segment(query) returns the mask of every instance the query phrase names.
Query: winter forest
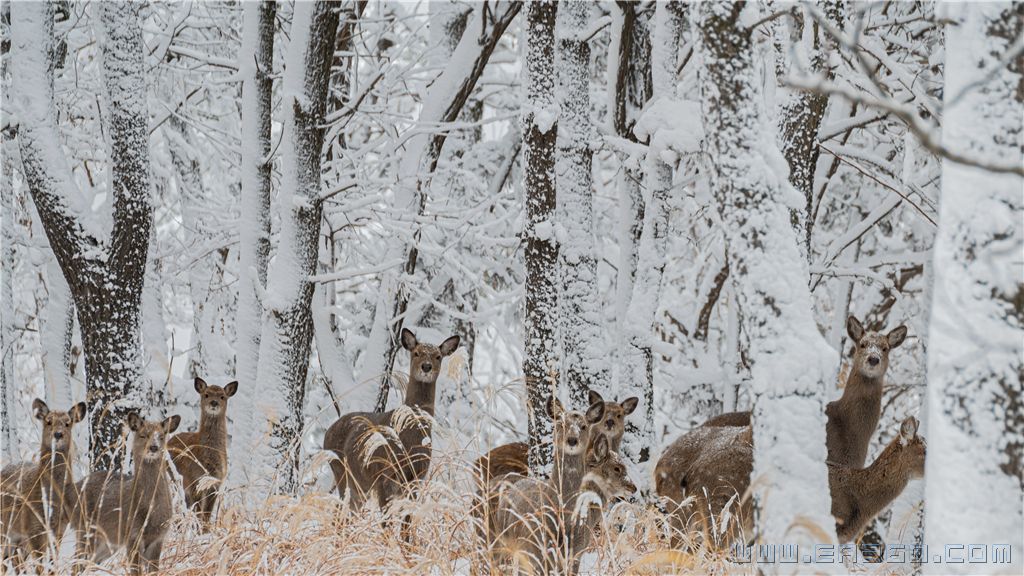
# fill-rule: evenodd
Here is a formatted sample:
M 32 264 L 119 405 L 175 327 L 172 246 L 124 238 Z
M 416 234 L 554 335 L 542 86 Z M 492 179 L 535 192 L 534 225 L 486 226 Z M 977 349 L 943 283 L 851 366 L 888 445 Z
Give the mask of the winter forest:
M 5 573 L 35 570 L 192 574 L 441 574 L 1022 573 L 1024 552 L 1024 4 L 1015 2 L 424 1 L 4 1 L 2 15 L 2 178 L 0 182 L 0 519 Z

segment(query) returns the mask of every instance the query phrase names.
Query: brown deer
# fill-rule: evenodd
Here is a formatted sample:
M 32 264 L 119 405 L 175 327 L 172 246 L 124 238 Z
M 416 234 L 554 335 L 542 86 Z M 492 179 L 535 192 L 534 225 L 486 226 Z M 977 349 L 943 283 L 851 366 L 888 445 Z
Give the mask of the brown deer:
M 72 466 L 74 458 L 73 426 L 85 418 L 87 408 L 84 402 L 76 404 L 69 412 L 51 411 L 43 400 L 35 399 L 32 406 L 35 417 L 42 422 L 42 434 L 39 461 L 13 464 L 0 470 L 0 523 L 2 527 L 4 560 L 11 559 L 16 573 L 22 572 L 23 561 L 42 562 L 52 535 L 54 548 L 58 548 L 70 519 L 73 503 L 69 498 L 74 481 Z
M 752 534 L 752 517 L 750 503 L 746 495 L 753 466 L 752 427 L 700 427 L 687 434 L 688 443 L 701 444 L 703 449 L 694 451 L 697 456 L 691 461 L 675 461 L 680 470 L 664 475 L 660 461 L 656 475 L 657 492 L 673 504 L 673 526 L 678 529 L 696 525 L 703 526 L 706 532 L 714 527 L 710 520 L 723 511 L 730 499 L 737 498 L 738 519 L 731 527 L 734 533 Z M 924 476 L 925 440 L 917 435 L 918 421 L 911 416 L 902 422 L 899 436 L 889 444 L 878 458 L 867 468 L 829 464 L 829 482 L 832 500 L 832 509 L 840 542 L 847 542 L 856 537 L 866 524 L 894 500 L 903 490 L 910 479 Z M 685 505 L 687 496 L 693 496 L 694 509 L 690 513 Z
M 553 461 L 551 481 L 560 495 L 573 494 L 579 487 L 585 472 L 586 449 L 590 444 L 598 425 L 604 416 L 604 402 L 595 402 L 583 413 L 576 411 L 565 410 L 562 404 L 556 397 L 552 396 L 547 403 L 547 411 L 553 422 Z M 524 467 L 523 472 L 508 472 L 489 479 L 488 483 L 480 486 L 479 515 L 486 519 L 486 527 L 485 542 L 493 543 L 500 530 L 496 525 L 496 515 L 499 505 L 499 494 L 507 485 L 511 485 L 528 476 L 528 470 Z M 478 459 L 478 474 L 485 474 L 486 470 Z
M 194 382 L 195 391 L 200 395 L 200 420 L 197 432 L 185 432 L 174 435 L 168 442 L 168 449 L 175 467 L 182 478 L 185 497 L 187 506 L 196 513 L 202 524 L 204 532 L 208 530 L 217 501 L 220 487 L 228 472 L 227 444 L 227 415 L 228 399 L 237 394 L 238 381 L 231 382 L 225 386 L 209 385 L 201 378 L 197 377 Z M 217 485 L 209 486 L 211 480 Z
M 528 444 L 524 442 L 514 442 L 496 447 L 476 460 L 475 469 L 481 485 L 486 485 L 509 474 L 524 476 L 528 475 Z M 601 432 L 608 438 L 613 451 L 618 452 L 620 447 L 625 427 L 625 418 L 636 409 L 638 402 L 636 397 L 627 398 L 620 403 L 614 402 L 605 402 L 598 392 L 589 389 L 588 394 L 590 406 L 599 401 L 604 405 L 604 421 L 601 425 Z
M 180 425 L 180 416 L 171 416 L 160 422 L 146 421 L 134 411 L 127 416 L 128 425 L 133 434 L 131 452 L 135 470 L 131 476 L 103 471 L 94 472 L 76 485 L 79 503 L 73 516 L 77 537 L 76 557 L 79 561 L 75 570 L 83 570 L 82 561 L 100 563 L 123 547 L 127 550 L 127 557 L 133 574 L 158 571 L 163 542 L 173 514 L 170 483 L 166 461 L 168 437 Z
M 634 493 L 635 487 L 628 477 L 625 466 L 619 456 L 610 450 L 607 438 L 598 433 L 593 439 L 584 454 L 582 472 L 578 484 L 572 487 L 572 482 L 556 473 L 547 481 L 532 477 L 519 480 L 501 492 L 495 517 L 496 537 L 496 551 L 501 557 L 526 563 L 533 574 L 562 573 L 574 573 L 578 567 L 578 555 L 589 545 L 590 535 L 599 520 L 600 514 L 592 509 Z M 554 446 L 560 451 L 566 444 L 557 438 Z M 585 488 L 588 497 L 579 498 Z
M 837 400 L 827 403 L 826 443 L 828 452 L 828 462 L 845 466 L 862 467 L 865 462 L 869 445 L 881 415 L 881 398 L 890 351 L 903 343 L 907 334 L 906 326 L 901 325 L 885 334 L 865 330 L 860 322 L 852 314 L 847 321 L 848 335 L 855 344 L 855 353 L 842 396 Z M 702 426 L 746 426 L 750 424 L 750 411 L 725 413 L 706 421 Z
M 403 329 L 401 335 L 402 346 L 411 353 L 410 372 L 404 404 L 397 410 L 380 413 L 358 412 L 345 414 L 330 426 L 324 437 L 323 449 L 332 451 L 338 458 L 330 462 L 336 489 L 342 498 L 348 490 L 351 505 L 354 510 L 360 509 L 371 489 L 376 492 L 379 506 L 383 509 L 402 491 L 413 489 L 416 482 L 425 478 L 431 459 L 431 434 L 434 412 L 435 388 L 442 360 L 453 353 L 459 346 L 459 336 L 450 336 L 438 346 L 419 342 L 411 331 Z M 403 527 L 407 525 L 407 517 L 403 522 Z
M 902 422 L 899 434 L 883 451 L 869 467 L 861 468 L 833 465 L 829 465 L 829 482 L 832 498 L 832 514 L 836 520 L 836 528 L 840 543 L 855 540 L 865 526 L 901 494 L 910 480 L 923 477 L 925 468 L 926 448 L 925 439 L 917 435 L 919 423 L 915 417 L 908 417 Z

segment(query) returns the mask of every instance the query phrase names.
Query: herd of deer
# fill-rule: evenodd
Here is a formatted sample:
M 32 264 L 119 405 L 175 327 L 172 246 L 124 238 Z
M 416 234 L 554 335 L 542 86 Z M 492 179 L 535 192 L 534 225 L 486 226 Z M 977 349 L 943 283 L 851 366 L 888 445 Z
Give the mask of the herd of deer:
M 196 377 L 195 388 L 201 399 L 199 431 L 174 435 L 180 416 L 149 422 L 134 412 L 127 416 L 134 469 L 131 475 L 98 471 L 76 482 L 72 473 L 73 452 L 72 427 L 87 415 L 84 402 L 65 412 L 51 411 L 43 400 L 34 400 L 33 410 L 43 427 L 39 461 L 10 465 L 0 470 L 0 521 L 2 525 L 4 562 L 20 573 L 27 560 L 41 564 L 48 551 L 55 552 L 69 524 L 76 530 L 76 559 L 98 563 L 124 548 L 133 574 L 157 570 L 164 539 L 174 512 L 168 456 L 181 477 L 186 503 L 208 530 L 227 469 L 227 404 L 238 388 L 237 381 L 220 388 Z M 607 506 L 637 491 L 618 452 L 625 428 L 625 418 L 637 408 L 637 397 L 610 403 L 591 390 L 586 411 L 568 410 L 553 396 L 546 407 L 553 422 L 553 470 L 547 480 L 529 474 L 526 442 L 495 447 L 476 461 L 478 530 L 494 563 L 509 562 L 538 573 L 575 573 Z M 854 540 L 867 523 L 902 492 L 910 478 L 923 476 L 925 445 L 913 416 L 903 421 L 899 433 L 870 466 L 864 467 L 869 443 L 880 418 L 882 389 L 890 350 L 902 344 L 908 330 L 902 325 L 886 334 L 866 331 L 852 316 L 846 326 L 857 351 L 841 398 L 827 405 L 827 450 L 832 509 L 840 542 Z M 372 493 L 382 511 L 397 497 L 413 494 L 430 467 L 435 388 L 442 361 L 460 346 L 456 335 L 437 345 L 422 343 L 408 330 L 402 330 L 401 345 L 411 353 L 410 374 L 403 406 L 385 413 L 346 413 L 324 435 L 324 448 L 337 456 L 331 463 L 336 492 L 358 511 Z M 733 412 L 715 417 L 680 437 L 668 447 L 655 467 L 654 482 L 677 534 L 714 523 L 713 518 L 739 496 L 741 504 L 734 536 L 749 536 L 752 525 L 748 490 L 752 468 L 753 440 L 750 412 Z M 402 519 L 402 535 L 408 540 L 409 516 Z

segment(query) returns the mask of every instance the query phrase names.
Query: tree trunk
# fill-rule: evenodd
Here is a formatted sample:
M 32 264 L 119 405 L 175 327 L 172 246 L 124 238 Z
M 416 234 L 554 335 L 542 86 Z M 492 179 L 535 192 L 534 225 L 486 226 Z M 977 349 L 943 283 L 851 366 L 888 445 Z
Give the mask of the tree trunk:
M 148 120 L 146 99 L 144 50 L 138 4 L 107 3 L 100 5 L 100 17 L 104 30 L 102 69 L 109 100 L 105 132 L 110 140 L 110 186 L 113 196 L 113 228 L 108 240 L 100 240 L 91 234 L 92 228 L 70 204 L 79 194 L 60 145 L 53 99 L 53 73 L 58 64 L 53 33 L 53 3 L 25 4 L 13 8 L 14 63 L 20 124 L 18 137 L 26 181 L 51 245 L 73 294 L 83 338 L 90 417 L 90 451 L 93 469 L 121 469 L 124 448 L 119 445 L 123 418 L 130 409 L 143 409 L 139 383 L 142 375 L 140 341 L 140 304 L 152 217 L 149 184 Z
M 19 456 L 16 430 L 12 423 L 18 421 L 17 405 L 15 400 L 14 357 L 14 318 L 15 308 L 13 288 L 13 276 L 16 265 L 14 243 L 14 194 L 11 156 L 16 150 L 8 132 L 4 130 L 1 136 L 2 174 L 0 178 L 0 457 L 5 462 L 11 462 Z M 5 88 L 10 85 L 7 81 L 7 66 L 11 55 L 5 54 L 2 59 L 3 70 L 0 74 Z M 2 8 L 8 11 L 10 3 Z
M 261 417 L 255 411 L 255 401 L 262 393 L 257 373 L 263 310 L 260 294 L 266 285 L 270 246 L 271 227 L 270 212 L 272 187 L 271 176 L 272 164 L 268 159 L 271 149 L 273 51 L 274 45 L 276 2 L 269 0 L 244 4 L 242 42 L 239 52 L 239 73 L 242 79 L 241 114 L 241 183 L 239 245 L 239 283 L 236 319 L 236 376 L 244 392 L 232 401 L 236 404 L 234 450 L 244 454 L 251 454 L 262 437 Z M 230 460 L 234 476 L 250 472 L 249 458 L 234 458 Z
M 550 471 L 552 422 L 545 408 L 553 392 L 549 384 L 548 375 L 557 368 L 558 354 L 557 338 L 558 290 L 557 262 L 559 249 L 554 234 L 554 218 L 556 210 L 555 151 L 557 124 L 555 93 L 555 24 L 558 5 L 553 0 L 532 2 L 527 5 L 525 41 L 523 128 L 524 180 L 527 220 L 523 235 L 525 239 L 526 295 L 525 341 L 523 371 L 527 391 L 529 446 L 529 465 L 532 472 L 545 477 Z
M 1017 549 L 1024 531 L 1024 391 L 1024 368 L 1019 347 L 1024 338 L 1024 286 L 1020 255 L 1024 252 L 1024 202 L 1021 195 L 1024 178 L 1009 174 L 995 174 L 946 160 L 942 168 L 942 192 L 938 236 L 934 252 L 934 280 L 928 359 L 928 410 L 925 532 L 927 545 L 935 550 L 951 543 L 1015 544 L 1010 564 L 928 564 L 945 573 L 976 573 L 980 570 L 1020 573 L 1024 564 Z M 1024 3 L 980 3 L 951 6 L 948 11 L 953 21 L 947 29 L 943 127 L 943 143 L 951 149 L 966 150 L 995 162 L 1020 163 L 1024 157 L 1024 142 L 1018 121 L 1024 113 L 1024 59 L 999 62 L 1020 36 L 1024 17 Z
M 731 304 L 739 307 L 741 335 L 749 352 L 754 400 L 754 465 L 752 481 L 756 524 L 761 541 L 800 543 L 821 540 L 797 527 L 802 521 L 814 524 L 826 533 L 833 533 L 825 460 L 824 380 L 831 376 L 836 356 L 819 333 L 812 312 L 807 261 L 801 255 L 797 235 L 790 223 L 789 205 L 795 193 L 776 168 L 785 162 L 777 148 L 762 88 L 764 83 L 761 74 L 773 74 L 765 44 L 755 44 L 754 31 L 739 17 L 746 7 L 744 3 L 710 2 L 701 4 L 700 40 L 704 59 L 701 94 L 710 163 L 710 184 L 722 222 L 735 300 Z
M 311 301 L 314 285 L 308 277 L 316 273 L 322 209 L 320 178 L 324 131 L 323 127 L 335 35 L 338 25 L 338 13 L 329 2 L 296 3 L 283 83 L 284 131 L 282 138 L 282 170 L 280 199 L 281 237 L 275 258 L 268 270 L 266 310 L 260 341 L 258 372 L 260 394 L 255 411 L 269 416 L 271 422 L 269 439 L 255 450 L 257 464 L 260 468 L 262 491 L 275 490 L 282 493 L 295 493 L 298 487 L 304 416 L 303 412 L 312 333 Z
M 590 142 L 594 132 L 590 114 L 590 48 L 584 37 L 589 23 L 592 4 L 584 0 L 570 0 L 560 3 L 556 24 L 559 120 L 555 174 L 558 192 L 559 268 L 561 279 L 561 297 L 559 301 L 559 317 L 564 359 L 560 379 L 562 386 L 567 387 L 573 408 L 585 405 L 588 388 L 604 389 L 608 384 L 608 350 L 602 325 L 602 309 L 597 291 L 597 265 L 594 251 L 592 157 Z

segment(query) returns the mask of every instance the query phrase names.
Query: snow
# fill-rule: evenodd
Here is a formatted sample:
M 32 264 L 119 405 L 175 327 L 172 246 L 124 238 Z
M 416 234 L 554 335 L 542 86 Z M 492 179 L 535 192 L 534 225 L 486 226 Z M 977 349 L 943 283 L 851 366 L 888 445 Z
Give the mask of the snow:
M 703 118 L 699 101 L 679 100 L 669 97 L 659 96 L 651 101 L 640 116 L 634 129 L 634 134 L 641 140 L 650 139 L 651 153 L 657 154 L 661 161 L 670 165 L 675 165 L 681 155 L 699 153 L 704 135 Z

